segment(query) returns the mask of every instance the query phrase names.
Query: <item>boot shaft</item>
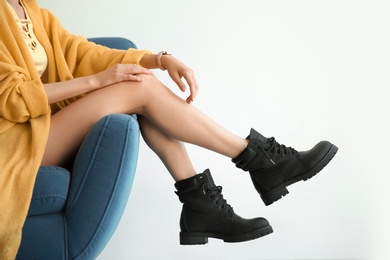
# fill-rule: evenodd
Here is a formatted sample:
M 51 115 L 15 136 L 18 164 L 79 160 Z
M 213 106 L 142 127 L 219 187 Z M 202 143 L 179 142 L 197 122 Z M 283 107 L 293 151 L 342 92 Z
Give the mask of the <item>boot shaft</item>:
M 216 186 L 211 175 L 210 171 L 208 169 L 201 173 L 196 175 L 190 178 L 180 181 L 175 184 L 176 189 L 177 189 L 176 193 L 183 204 L 183 210 L 187 210 L 194 211 L 205 214 L 209 214 L 211 212 L 215 209 L 226 209 L 228 206 L 223 198 L 222 193 L 222 187 Z
M 278 163 L 292 158 L 299 159 L 299 153 L 295 149 L 281 145 L 273 138 L 267 138 L 262 135 L 255 130 L 251 128 L 250 135 L 245 139 L 249 140 L 248 146 L 244 150 L 243 152 L 236 157 L 232 159 L 232 162 L 236 164 L 237 167 L 246 171 L 267 169 L 274 166 Z
M 210 225 L 214 225 L 217 220 L 217 222 L 224 221 L 231 221 L 234 213 L 232 208 L 223 197 L 222 192 L 222 187 L 216 186 L 212 178 L 210 171 L 208 169 L 201 173 L 190 178 L 177 182 L 175 186 L 177 190 L 176 193 L 183 205 L 180 222 L 181 230 L 193 229 L 207 229 Z

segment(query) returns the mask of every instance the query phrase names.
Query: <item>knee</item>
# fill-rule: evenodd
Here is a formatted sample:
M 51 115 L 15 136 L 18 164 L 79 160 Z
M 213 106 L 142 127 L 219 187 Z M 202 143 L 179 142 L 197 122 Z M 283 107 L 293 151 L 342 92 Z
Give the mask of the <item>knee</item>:
M 115 94 L 122 96 L 129 96 L 134 97 L 134 95 L 138 96 L 139 98 L 145 96 L 147 96 L 151 94 L 156 92 L 156 89 L 164 85 L 153 75 L 139 74 L 141 75 L 136 75 L 142 80 L 140 81 L 126 81 L 120 82 L 111 86 L 112 87 L 121 89 Z
M 114 108 L 118 107 L 118 110 L 127 113 L 129 112 L 134 113 L 142 114 L 142 111 L 151 103 L 155 102 L 155 100 L 163 95 L 164 89 L 167 90 L 167 88 L 153 75 L 142 74 L 138 76 L 143 80 L 139 81 L 125 81 L 114 84 L 106 88 L 101 90 L 102 94 L 101 97 L 105 99 L 100 103 L 100 107 L 104 112 L 106 107 L 110 111 Z M 107 103 L 107 106 L 103 105 Z
M 153 74 L 149 75 L 145 74 L 139 74 L 141 75 L 137 75 L 140 77 L 142 81 L 140 82 L 139 83 L 145 87 L 153 87 L 164 86 L 160 80 Z
M 149 101 L 155 97 L 160 97 L 165 94 L 170 92 L 170 90 L 154 75 L 149 75 L 143 74 L 138 76 L 143 80 L 135 84 L 139 87 L 139 89 L 143 94 L 143 96 L 148 98 Z

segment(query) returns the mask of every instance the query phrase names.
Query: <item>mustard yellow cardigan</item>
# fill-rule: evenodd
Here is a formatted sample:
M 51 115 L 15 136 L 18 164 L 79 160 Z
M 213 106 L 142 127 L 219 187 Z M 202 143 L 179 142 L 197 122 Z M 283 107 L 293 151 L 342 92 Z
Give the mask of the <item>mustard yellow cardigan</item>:
M 48 58 L 48 68 L 45 74 L 40 79 L 26 44 L 9 8 L 4 0 L 0 0 L 0 145 L 0 260 L 14 259 L 20 244 L 21 232 L 29 207 L 33 188 L 37 172 L 41 162 L 47 140 L 51 114 L 71 103 L 74 99 L 65 100 L 50 107 L 42 83 L 65 81 L 77 77 L 94 74 L 118 63 L 131 63 L 138 64 L 143 55 L 151 52 L 132 49 L 127 51 L 113 50 L 89 42 L 83 37 L 73 35 L 64 29 L 54 15 L 45 9 L 40 9 L 34 0 L 22 0 L 34 25 L 34 32 L 46 51 Z

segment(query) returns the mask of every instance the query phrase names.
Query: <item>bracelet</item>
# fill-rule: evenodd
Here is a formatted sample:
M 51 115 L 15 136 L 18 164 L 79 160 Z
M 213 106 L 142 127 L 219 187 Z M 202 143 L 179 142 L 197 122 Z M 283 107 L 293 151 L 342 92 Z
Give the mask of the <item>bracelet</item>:
M 157 64 L 159 68 L 163 71 L 164 71 L 167 69 L 162 65 L 161 60 L 162 56 L 165 55 L 171 55 L 171 53 L 169 53 L 166 51 L 161 51 L 158 53 L 157 60 Z

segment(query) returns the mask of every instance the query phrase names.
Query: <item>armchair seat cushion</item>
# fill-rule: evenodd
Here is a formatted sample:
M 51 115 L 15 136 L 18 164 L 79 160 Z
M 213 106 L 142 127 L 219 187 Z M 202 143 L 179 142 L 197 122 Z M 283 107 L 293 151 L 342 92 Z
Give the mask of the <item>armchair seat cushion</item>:
M 55 213 L 59 212 L 63 210 L 68 196 L 69 185 L 70 181 L 70 175 L 69 171 L 60 167 L 51 166 L 47 167 L 40 167 L 39 171 L 36 178 L 33 194 L 28 214 L 28 216 L 32 216 L 39 215 Z

